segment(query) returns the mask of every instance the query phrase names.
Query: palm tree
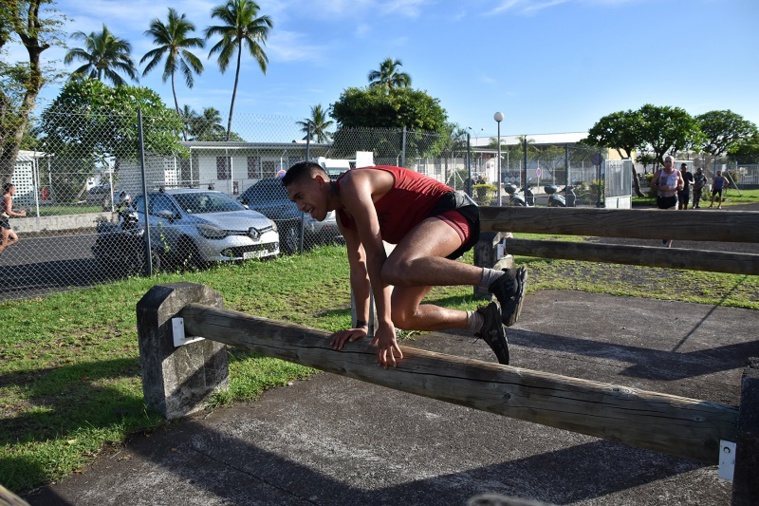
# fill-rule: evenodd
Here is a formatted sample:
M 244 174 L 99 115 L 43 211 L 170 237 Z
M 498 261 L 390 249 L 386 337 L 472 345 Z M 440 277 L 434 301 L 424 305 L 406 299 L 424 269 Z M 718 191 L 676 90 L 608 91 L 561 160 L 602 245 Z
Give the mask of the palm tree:
M 194 140 L 195 134 L 195 127 L 198 117 L 197 112 L 188 105 L 184 105 L 179 113 L 182 119 L 184 126 L 183 131 L 183 135 L 186 141 L 189 136 L 190 140 Z
M 371 86 L 382 86 L 386 88 L 401 87 L 406 88 L 411 86 L 411 79 L 410 75 L 404 72 L 400 72 L 398 68 L 402 66 L 401 60 L 397 59 L 386 58 L 380 65 L 379 70 L 374 70 L 370 71 L 368 78 Z
M 143 33 L 152 37 L 157 47 L 146 53 L 140 60 L 140 65 L 147 60 L 149 61 L 143 72 L 143 76 L 156 68 L 165 55 L 166 59 L 163 69 L 162 82 L 166 82 L 170 77 L 176 112 L 180 114 L 179 106 L 175 88 L 175 74 L 180 70 L 188 88 L 192 88 L 194 84 L 194 73 L 199 74 L 203 72 L 203 65 L 199 58 L 189 51 L 189 48 L 204 47 L 204 40 L 200 38 L 187 36 L 195 29 L 195 25 L 186 19 L 185 13 L 179 16 L 173 8 L 168 8 L 168 24 L 163 24 L 157 17 L 150 22 L 150 28 Z
M 195 140 L 204 141 L 218 141 L 224 139 L 226 131 L 222 123 L 222 119 L 219 111 L 212 107 L 204 108 L 202 114 L 196 117 L 195 124 Z
M 309 137 L 319 143 L 327 143 L 331 141 L 333 133 L 327 130 L 335 123 L 331 120 L 328 120 L 326 113 L 320 104 L 311 108 L 311 118 L 295 122 L 302 127 L 301 130 L 306 134 L 303 139 L 307 140 Z
M 208 57 L 219 52 L 218 61 L 221 72 L 225 72 L 232 56 L 236 51 L 237 55 L 235 78 L 227 128 L 227 141 L 230 137 L 234 106 L 238 84 L 243 46 L 247 45 L 249 53 L 258 63 L 263 73 L 266 73 L 268 58 L 263 48 L 273 23 L 269 16 L 264 15 L 259 17 L 260 6 L 252 0 L 228 0 L 225 5 L 216 7 L 212 11 L 212 18 L 217 18 L 224 24 L 209 27 L 204 31 L 207 39 L 213 36 L 221 36 L 221 40 L 212 47 Z
M 113 35 L 103 23 L 102 32 L 98 33 L 92 32 L 88 35 L 80 31 L 73 33 L 71 38 L 84 40 L 85 48 L 74 48 L 68 51 L 64 58 L 64 63 L 69 64 L 75 60 L 81 60 L 86 63 L 75 70 L 72 75 L 72 79 L 87 75 L 92 78 L 103 81 L 104 77 L 109 80 L 116 86 L 127 84 L 118 72 L 122 72 L 129 76 L 133 81 L 138 81 L 138 71 L 130 55 L 131 46 L 128 42 Z

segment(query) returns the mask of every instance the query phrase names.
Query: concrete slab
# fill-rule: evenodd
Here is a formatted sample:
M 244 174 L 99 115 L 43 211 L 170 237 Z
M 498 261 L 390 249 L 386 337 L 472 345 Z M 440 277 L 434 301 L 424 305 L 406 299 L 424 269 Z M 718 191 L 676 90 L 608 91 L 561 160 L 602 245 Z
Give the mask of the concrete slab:
M 558 504 L 597 505 L 729 505 L 731 484 L 718 478 L 716 467 L 419 397 L 333 375 L 321 374 L 311 379 L 270 391 L 256 402 L 196 415 L 146 436 L 134 436 L 125 446 L 106 453 L 84 472 L 25 497 L 33 505 L 228 505 L 280 504 L 289 505 L 463 505 L 476 494 L 495 493 Z M 749 356 L 759 356 L 756 328 L 759 318 L 757 311 L 582 293 L 548 291 L 529 296 L 519 324 L 509 331 L 514 365 L 577 377 L 730 404 L 738 403 L 740 376 Z M 496 362 L 486 345 L 463 333 L 438 333 L 421 336 L 403 344 Z

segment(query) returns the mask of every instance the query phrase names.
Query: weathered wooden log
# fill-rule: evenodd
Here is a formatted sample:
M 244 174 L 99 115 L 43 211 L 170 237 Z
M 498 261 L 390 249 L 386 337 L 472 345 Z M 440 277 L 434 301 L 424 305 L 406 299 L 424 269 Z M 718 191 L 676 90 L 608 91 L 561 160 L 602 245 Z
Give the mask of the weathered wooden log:
M 0 506 L 29 506 L 29 504 L 25 501 L 13 493 L 6 489 L 0 484 Z
M 725 252 L 706 250 L 677 250 L 675 255 L 672 249 L 659 247 L 616 245 L 593 243 L 546 240 L 531 240 L 511 237 L 507 239 L 505 250 L 508 254 L 531 256 L 546 258 L 553 258 L 656 267 L 721 272 L 750 275 L 759 275 L 759 255 L 755 254 Z
M 480 207 L 480 224 L 482 232 L 519 232 L 652 239 L 662 239 L 735 242 L 759 242 L 759 212 L 716 210 L 712 212 L 609 209 L 579 208 L 564 208 Z
M 375 349 L 366 342 L 349 343 L 340 353 L 331 348 L 325 332 L 236 312 L 193 303 L 185 306 L 177 315 L 184 319 L 185 330 L 189 334 L 244 348 L 263 355 L 282 359 L 360 380 L 415 394 L 523 420 L 626 443 L 635 446 L 673 454 L 711 464 L 717 464 L 720 439 L 735 441 L 738 408 L 731 406 L 557 375 L 403 347 L 404 358 L 397 367 L 386 370 L 377 366 Z

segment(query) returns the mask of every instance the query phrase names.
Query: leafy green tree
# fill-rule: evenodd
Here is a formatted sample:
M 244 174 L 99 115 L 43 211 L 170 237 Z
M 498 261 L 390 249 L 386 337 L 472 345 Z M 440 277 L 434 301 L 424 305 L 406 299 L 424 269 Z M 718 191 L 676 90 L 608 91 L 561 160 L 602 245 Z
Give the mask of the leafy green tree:
M 405 140 L 406 154 L 409 158 L 429 152 L 439 135 L 446 135 L 447 114 L 436 99 L 421 91 L 396 87 L 389 90 L 377 86 L 364 88 L 349 88 L 344 90 L 337 102 L 331 105 L 331 115 L 340 125 L 334 136 L 333 149 L 342 155 L 349 156 L 357 150 L 374 150 L 376 156 L 386 158 L 399 157 L 403 143 L 401 128 L 406 127 L 407 133 Z M 393 129 L 383 133 L 380 129 Z
M 385 89 L 396 88 L 407 88 L 411 86 L 411 78 L 409 74 L 398 70 L 402 65 L 401 59 L 396 59 L 386 58 L 380 65 L 380 69 L 370 71 L 368 77 L 369 82 L 371 87 L 380 87 Z
M 627 110 L 613 113 L 603 117 L 589 130 L 588 135 L 582 142 L 590 146 L 609 148 L 617 150 L 621 158 L 631 159 L 634 151 L 642 145 L 643 139 L 643 118 L 640 111 Z M 644 197 L 640 187 L 639 181 L 633 165 L 632 172 L 633 186 L 637 196 Z
M 259 16 L 260 6 L 252 0 L 229 0 L 225 5 L 216 7 L 212 11 L 212 18 L 218 18 L 223 24 L 209 27 L 204 31 L 207 39 L 217 35 L 222 38 L 210 49 L 209 56 L 218 53 L 218 62 L 220 70 L 223 74 L 228 67 L 232 56 L 236 54 L 236 70 L 227 128 L 227 141 L 231 136 L 231 129 L 243 49 L 247 47 L 249 53 L 257 62 L 262 72 L 266 73 L 268 62 L 268 58 L 263 48 L 273 23 L 269 16 L 264 15 Z
M 634 150 L 638 149 L 642 141 L 642 117 L 640 111 L 629 110 L 616 112 L 603 117 L 589 130 L 587 138 L 582 142 L 591 146 L 615 149 L 621 158 L 631 158 Z
M 140 148 L 137 111 L 142 110 L 143 120 L 144 143 L 146 152 L 159 155 L 180 155 L 185 153 L 179 142 L 179 135 L 182 129 L 182 120 L 173 109 L 166 107 L 155 92 L 147 88 L 128 85 L 112 87 L 96 79 L 85 78 L 68 82 L 51 105 L 42 113 L 40 130 L 45 136 L 46 150 L 54 154 L 50 160 L 52 177 L 60 201 L 66 194 L 73 199 L 84 186 L 84 182 L 102 160 L 115 158 L 117 172 L 122 161 L 139 159 Z
M 641 139 L 640 146 L 648 146 L 654 153 L 658 162 L 663 164 L 663 156 L 668 153 L 673 154 L 690 149 L 695 146 L 700 145 L 702 137 L 698 121 L 680 107 L 658 106 L 647 104 L 639 109 L 641 117 Z
M 85 48 L 74 48 L 68 51 L 64 58 L 64 63 L 68 65 L 77 60 L 85 61 L 84 65 L 73 71 L 72 79 L 87 77 L 99 80 L 108 79 L 116 86 L 125 85 L 126 81 L 121 77 L 120 73 L 124 73 L 135 82 L 139 80 L 138 71 L 131 57 L 131 44 L 125 40 L 117 37 L 109 31 L 104 23 L 100 33 L 92 32 L 88 35 L 80 31 L 73 33 L 70 38 L 83 40 Z
M 389 93 L 378 87 L 358 88 L 352 87 L 343 91 L 338 101 L 331 105 L 331 116 L 344 128 L 364 127 L 375 128 L 401 128 L 405 126 L 408 130 L 423 131 L 431 131 L 443 133 L 447 122 L 447 113 L 440 105 L 439 100 L 428 95 L 424 92 L 406 88 L 394 88 Z
M 18 151 L 28 129 L 29 119 L 35 106 L 37 97 L 46 81 L 45 72 L 41 64 L 40 57 L 43 52 L 52 46 L 60 44 L 58 38 L 61 21 L 60 15 L 42 10 L 43 6 L 52 3 L 48 0 L 13 0 L 4 2 L 0 8 L 0 183 L 8 182 L 12 178 Z M 19 40 L 27 51 L 28 59 L 24 62 L 10 62 L 6 60 L 5 46 L 15 39 Z
M 89 78 L 68 82 L 49 108 L 43 112 L 40 129 L 47 137 L 48 146 L 59 147 L 66 145 L 76 146 L 83 158 L 111 156 L 120 159 L 137 159 L 139 155 L 139 133 L 137 127 L 137 111 L 141 109 L 143 120 L 144 144 L 147 152 L 160 155 L 174 155 L 183 151 L 179 142 L 179 136 L 183 126 L 181 117 L 173 110 L 165 106 L 156 92 L 147 88 L 128 85 L 111 87 L 98 80 Z
M 701 147 L 704 152 L 714 156 L 719 156 L 727 153 L 744 139 L 748 139 L 757 134 L 757 126 L 739 115 L 729 110 L 721 110 L 707 112 L 696 117 L 701 131 L 704 135 L 704 141 Z
M 332 133 L 328 129 L 334 125 L 334 121 L 328 119 L 326 111 L 322 108 L 321 104 L 311 107 L 311 118 L 296 122 L 297 125 L 301 126 L 301 131 L 305 133 L 304 140 L 307 140 L 310 134 L 311 139 L 318 143 L 329 143 L 332 139 Z
M 759 163 L 759 132 L 754 132 L 751 136 L 746 137 L 731 145 L 728 151 L 728 154 L 739 163 Z
M 146 53 L 140 60 L 141 64 L 149 60 L 143 72 L 143 76 L 156 68 L 165 57 L 162 78 L 164 83 L 170 78 L 176 112 L 181 115 L 178 102 L 175 85 L 175 74 L 180 71 L 188 88 L 192 88 L 194 84 L 194 74 L 201 74 L 203 70 L 203 65 L 199 58 L 189 50 L 193 48 L 204 48 L 204 39 L 189 36 L 195 29 L 195 25 L 186 19 L 185 13 L 179 16 L 174 8 L 168 8 L 168 20 L 166 24 L 156 18 L 151 21 L 149 29 L 144 34 L 152 37 L 157 47 Z

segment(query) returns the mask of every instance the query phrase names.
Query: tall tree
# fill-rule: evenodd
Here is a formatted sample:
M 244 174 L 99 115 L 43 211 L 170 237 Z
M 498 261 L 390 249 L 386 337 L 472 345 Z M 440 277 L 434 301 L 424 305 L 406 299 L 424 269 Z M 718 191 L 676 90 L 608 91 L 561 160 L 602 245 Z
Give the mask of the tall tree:
M 83 40 L 85 48 L 74 48 L 68 51 L 64 58 L 64 64 L 70 64 L 75 60 L 80 60 L 86 62 L 82 66 L 73 71 L 72 78 L 80 78 L 84 76 L 102 81 L 107 78 L 116 86 L 125 85 L 126 81 L 121 77 L 120 73 L 124 73 L 133 81 L 138 82 L 138 71 L 131 57 L 131 44 L 125 40 L 117 37 L 103 24 L 101 33 L 92 32 L 88 35 L 80 31 L 73 33 L 70 38 Z
M 326 111 L 322 108 L 321 104 L 311 107 L 311 118 L 296 122 L 301 127 L 301 131 L 305 133 L 304 140 L 308 139 L 310 134 L 310 139 L 318 143 L 327 143 L 331 141 L 333 133 L 327 130 L 334 124 L 334 121 L 328 119 Z
M 216 7 L 212 11 L 212 18 L 218 18 L 223 24 L 209 27 L 204 31 L 207 39 L 217 35 L 222 38 L 210 49 L 209 56 L 218 53 L 218 63 L 222 73 L 226 72 L 232 56 L 236 53 L 236 70 L 227 128 L 227 140 L 230 140 L 233 115 L 240 70 L 243 47 L 246 46 L 250 55 L 257 61 L 262 72 L 266 73 L 268 62 L 268 58 L 263 48 L 273 23 L 269 16 L 263 15 L 259 16 L 260 6 L 252 0 L 229 0 L 225 5 Z
M 17 37 L 27 51 L 28 60 L 24 62 L 8 62 L 0 59 L 0 184 L 8 182 L 12 177 L 19 148 L 27 128 L 30 116 L 35 106 L 37 96 L 46 81 L 40 59 L 42 52 L 57 43 L 58 27 L 61 21 L 53 15 L 46 19 L 44 11 L 41 15 L 41 6 L 52 3 L 48 0 L 15 0 L 4 2 L 0 8 L 0 58 L 6 56 L 2 51 L 6 45 Z
M 185 13 L 179 16 L 174 8 L 168 8 L 168 22 L 165 24 L 157 18 L 153 19 L 144 35 L 151 36 L 157 47 L 146 53 L 140 60 L 140 64 L 148 60 L 149 61 L 143 72 L 143 76 L 151 71 L 160 64 L 161 60 L 165 57 L 165 63 L 163 68 L 162 81 L 166 82 L 170 77 L 176 112 L 181 115 L 175 87 L 175 74 L 179 71 L 183 75 L 188 88 L 192 88 L 194 84 L 194 74 L 202 74 L 203 66 L 199 58 L 189 50 L 193 48 L 204 48 L 204 39 L 189 36 L 195 29 L 195 25 L 186 19 Z M 184 132 L 184 139 L 188 140 Z
M 641 112 L 629 110 L 616 112 L 603 117 L 589 130 L 587 138 L 582 142 L 592 146 L 609 148 L 617 150 L 621 158 L 632 158 L 633 151 L 639 148 L 643 140 L 642 135 L 643 129 Z M 637 196 L 643 197 L 638 178 L 633 164 L 632 182 Z
M 226 138 L 226 131 L 222 123 L 221 113 L 213 107 L 203 108 L 202 114 L 197 117 L 194 128 L 194 132 L 195 140 L 200 141 L 219 141 Z
M 702 137 L 698 122 L 683 109 L 678 107 L 660 106 L 655 106 L 651 104 L 647 104 L 638 109 L 641 116 L 641 139 L 640 146 L 649 146 L 654 153 L 658 162 L 663 164 L 663 156 L 668 153 L 672 154 L 689 149 L 700 144 Z
M 729 110 L 721 110 L 708 112 L 695 117 L 704 136 L 703 151 L 714 156 L 720 156 L 728 152 L 742 141 L 751 138 L 757 131 L 757 126 L 739 115 Z
M 409 74 L 398 70 L 402 65 L 401 59 L 396 59 L 386 58 L 380 65 L 380 69 L 370 71 L 368 78 L 370 86 L 379 86 L 387 89 L 396 87 L 407 88 L 411 86 L 411 78 Z

